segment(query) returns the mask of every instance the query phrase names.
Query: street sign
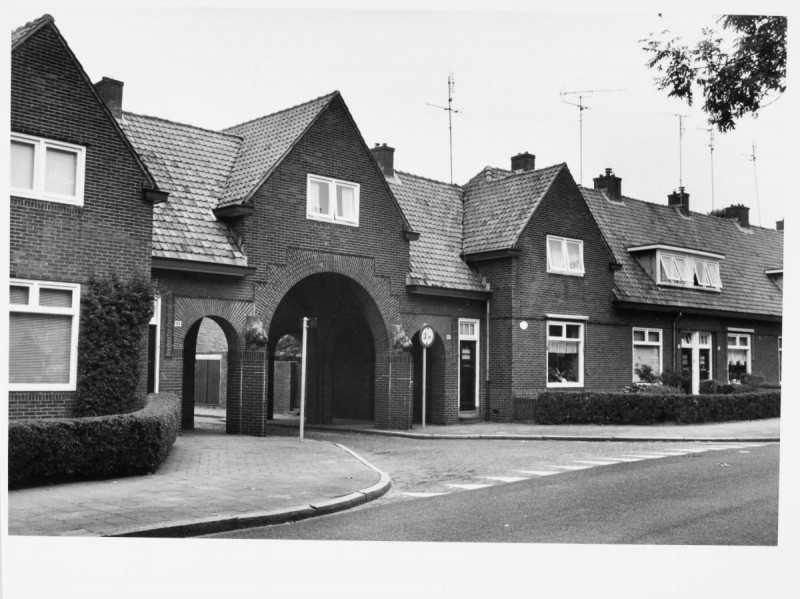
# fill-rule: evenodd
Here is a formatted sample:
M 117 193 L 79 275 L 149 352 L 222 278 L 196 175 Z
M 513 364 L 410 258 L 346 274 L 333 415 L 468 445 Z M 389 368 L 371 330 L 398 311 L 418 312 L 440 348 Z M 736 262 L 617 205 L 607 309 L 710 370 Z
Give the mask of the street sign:
M 422 428 L 424 431 L 426 424 L 426 408 L 427 364 L 427 349 L 433 344 L 435 337 L 435 333 L 433 329 L 430 325 L 424 324 L 419 335 L 420 343 L 423 349 L 422 364 L 422 417 L 421 415 Z
M 424 325 L 420 333 L 420 342 L 423 348 L 429 348 L 433 344 L 435 337 L 435 333 L 433 329 L 430 325 Z

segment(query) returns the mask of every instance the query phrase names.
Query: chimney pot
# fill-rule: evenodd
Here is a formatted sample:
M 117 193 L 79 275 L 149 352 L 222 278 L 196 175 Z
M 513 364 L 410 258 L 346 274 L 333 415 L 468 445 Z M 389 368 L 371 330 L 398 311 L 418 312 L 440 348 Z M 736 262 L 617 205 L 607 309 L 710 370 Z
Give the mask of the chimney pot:
M 689 194 L 685 193 L 685 189 L 682 185 L 678 190 L 678 191 L 668 195 L 668 206 L 677 206 L 684 215 L 689 216 Z
M 94 84 L 96 90 L 114 117 L 120 119 L 122 115 L 123 82 L 106 77 L 102 77 L 101 81 Z
M 601 175 L 593 179 L 594 185 L 594 189 L 603 191 L 608 199 L 614 201 L 621 201 L 622 197 L 621 192 L 621 179 L 613 174 L 613 170 L 610 168 L 605 168 L 605 175 Z
M 389 146 L 385 143 L 382 144 L 376 143 L 375 147 L 370 150 L 385 177 L 390 178 L 394 177 L 395 173 L 393 163 L 395 149 Z
M 535 155 L 525 152 L 512 157 L 511 160 L 511 171 L 530 171 L 535 170 Z
M 725 218 L 737 220 L 741 227 L 749 227 L 749 207 L 740 204 L 738 205 L 732 205 L 724 209 L 724 214 Z
M 784 219 L 782 219 L 776 222 L 776 229 L 780 231 L 783 231 L 784 229 Z

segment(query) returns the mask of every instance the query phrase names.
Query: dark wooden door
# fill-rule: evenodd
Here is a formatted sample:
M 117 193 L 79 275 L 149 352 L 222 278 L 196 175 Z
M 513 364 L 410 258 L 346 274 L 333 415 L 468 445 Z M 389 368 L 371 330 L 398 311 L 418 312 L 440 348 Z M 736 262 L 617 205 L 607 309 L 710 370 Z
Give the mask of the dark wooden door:
M 205 360 L 197 359 L 195 369 L 195 403 L 199 405 L 219 405 L 220 369 L 220 360 Z
M 475 395 L 476 367 L 476 341 L 460 341 L 460 410 L 467 411 L 476 409 Z

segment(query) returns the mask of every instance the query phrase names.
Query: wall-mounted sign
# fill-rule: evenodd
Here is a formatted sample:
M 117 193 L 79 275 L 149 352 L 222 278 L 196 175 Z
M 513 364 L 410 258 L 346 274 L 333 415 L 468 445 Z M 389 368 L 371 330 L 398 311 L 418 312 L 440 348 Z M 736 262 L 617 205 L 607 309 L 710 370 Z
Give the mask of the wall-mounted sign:
M 527 330 L 528 326 L 528 323 L 525 321 L 521 321 L 519 324 L 521 330 Z
M 181 328 L 182 326 L 182 321 L 178 320 L 177 320 L 175 321 L 174 322 L 174 328 Z
M 428 325 L 424 325 L 420 333 L 420 341 L 421 345 L 425 348 L 429 348 L 433 344 L 435 337 L 435 333 L 431 326 Z

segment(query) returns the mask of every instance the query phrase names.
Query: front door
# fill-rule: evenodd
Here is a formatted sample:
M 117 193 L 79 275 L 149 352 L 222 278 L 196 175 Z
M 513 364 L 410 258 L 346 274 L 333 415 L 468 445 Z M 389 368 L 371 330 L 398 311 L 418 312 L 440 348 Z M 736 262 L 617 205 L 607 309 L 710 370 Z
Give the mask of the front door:
M 460 343 L 460 410 L 465 411 L 476 410 L 475 396 L 476 366 L 476 341 L 462 341 Z
M 221 361 L 214 359 L 197 359 L 195 369 L 195 405 L 219 405 L 220 387 L 220 367 Z

